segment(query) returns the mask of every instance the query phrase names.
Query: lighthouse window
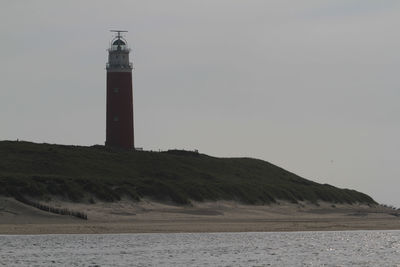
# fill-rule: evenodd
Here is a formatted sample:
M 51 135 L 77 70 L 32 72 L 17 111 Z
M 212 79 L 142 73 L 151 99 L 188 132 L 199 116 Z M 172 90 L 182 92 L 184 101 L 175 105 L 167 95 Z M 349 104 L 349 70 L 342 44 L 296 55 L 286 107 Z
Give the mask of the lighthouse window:
M 113 89 L 114 93 L 118 93 L 119 92 L 119 88 L 115 88 Z
M 119 121 L 119 120 L 118 116 L 114 116 L 114 120 L 115 122 Z

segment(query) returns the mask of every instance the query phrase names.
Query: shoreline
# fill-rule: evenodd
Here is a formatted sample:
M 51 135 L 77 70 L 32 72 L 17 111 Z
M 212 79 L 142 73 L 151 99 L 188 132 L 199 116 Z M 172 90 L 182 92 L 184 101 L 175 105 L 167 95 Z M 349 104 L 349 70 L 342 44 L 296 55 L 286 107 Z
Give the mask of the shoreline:
M 86 225 L 78 224 L 26 224 L 12 225 L 4 224 L 0 225 L 0 235 L 38 235 L 61 234 L 136 234 L 159 233 L 165 234 L 172 233 L 228 233 L 251 232 L 298 232 L 321 231 L 355 231 L 400 230 L 398 223 L 395 225 L 388 221 L 371 221 L 372 224 L 377 223 L 379 224 L 374 226 L 363 223 L 352 224 L 355 222 L 348 223 L 346 222 L 340 226 L 332 225 L 331 223 L 311 222 L 304 223 L 292 222 L 283 223 L 277 222 L 265 224 L 251 223 L 251 222 L 243 224 L 239 223 L 215 223 L 204 225 L 206 227 L 193 227 L 189 225 L 175 224 L 146 224 L 146 227 L 142 224 L 95 223 Z
M 400 230 L 400 215 L 398 211 L 377 205 L 373 206 L 324 203 L 318 205 L 307 203 L 301 203 L 295 204 L 284 202 L 277 204 L 260 206 L 246 205 L 231 201 L 202 202 L 202 203 L 195 202 L 190 206 L 181 206 L 170 203 L 163 203 L 146 200 L 135 202 L 128 200 L 110 203 L 100 202 L 95 204 L 77 203 L 54 200 L 45 204 L 57 207 L 63 207 L 73 210 L 85 212 L 89 216 L 87 221 L 68 216 L 48 213 L 23 204 L 11 198 L 0 198 L 0 235 L 61 234 L 117 234 L 140 233 L 206 233 L 229 232 L 278 232 L 311 231 L 381 230 Z

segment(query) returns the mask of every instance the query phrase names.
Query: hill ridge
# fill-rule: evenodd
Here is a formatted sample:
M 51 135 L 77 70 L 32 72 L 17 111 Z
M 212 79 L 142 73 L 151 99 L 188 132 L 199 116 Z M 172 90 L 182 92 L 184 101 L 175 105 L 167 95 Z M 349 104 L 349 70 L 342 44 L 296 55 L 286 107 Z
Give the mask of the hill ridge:
M 304 178 L 266 161 L 246 157 L 242 158 L 219 158 L 193 152 L 174 150 L 162 152 L 136 151 L 119 151 L 96 145 L 92 147 L 49 144 L 41 144 L 23 141 L 0 141 L 0 195 L 16 197 L 25 196 L 41 199 L 49 199 L 55 195 L 74 201 L 93 201 L 97 199 L 108 201 L 115 201 L 126 195 L 136 201 L 144 197 L 149 197 L 159 200 L 169 200 L 181 204 L 189 204 L 191 200 L 199 201 L 214 200 L 235 200 L 250 204 L 265 204 L 274 203 L 278 200 L 285 200 L 295 203 L 299 201 L 308 201 L 314 203 L 321 201 L 336 203 L 360 203 L 373 204 L 377 203 L 369 196 L 351 189 L 340 189 L 328 184 L 321 184 Z

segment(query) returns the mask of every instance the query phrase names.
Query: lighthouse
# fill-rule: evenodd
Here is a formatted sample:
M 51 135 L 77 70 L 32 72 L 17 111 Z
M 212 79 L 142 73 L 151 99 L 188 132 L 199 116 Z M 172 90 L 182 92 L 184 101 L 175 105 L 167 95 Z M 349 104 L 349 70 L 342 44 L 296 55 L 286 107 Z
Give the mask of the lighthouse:
M 116 33 L 115 37 L 111 40 L 108 52 L 108 61 L 106 65 L 107 76 L 106 80 L 106 146 L 127 149 L 134 149 L 134 135 L 133 112 L 133 97 L 132 74 L 133 65 L 129 60 L 130 49 L 126 40 L 122 35 L 125 31 L 117 30 L 115 31 L 110 31 Z

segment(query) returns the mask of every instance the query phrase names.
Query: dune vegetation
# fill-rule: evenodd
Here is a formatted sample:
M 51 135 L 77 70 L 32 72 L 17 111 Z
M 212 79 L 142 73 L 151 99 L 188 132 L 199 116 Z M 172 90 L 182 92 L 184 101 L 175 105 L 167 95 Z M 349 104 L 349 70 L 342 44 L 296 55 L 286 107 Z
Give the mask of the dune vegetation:
M 32 142 L 0 141 L 0 195 L 15 197 L 25 196 L 41 200 L 50 199 L 54 196 L 77 202 L 102 200 L 103 201 L 116 201 L 125 196 L 138 202 L 143 196 L 162 201 L 172 201 L 179 204 L 188 204 L 192 201 L 234 200 L 250 204 L 270 204 L 282 199 L 295 203 L 299 201 L 308 201 L 314 203 L 321 201 L 336 203 L 360 203 L 375 204 L 374 200 L 367 195 L 354 190 L 342 189 L 326 184 L 320 184 L 303 178 L 265 161 L 249 158 L 218 158 L 190 151 L 172 150 L 164 152 L 132 151 L 122 151 L 99 146 L 88 147 L 30 143 Z

